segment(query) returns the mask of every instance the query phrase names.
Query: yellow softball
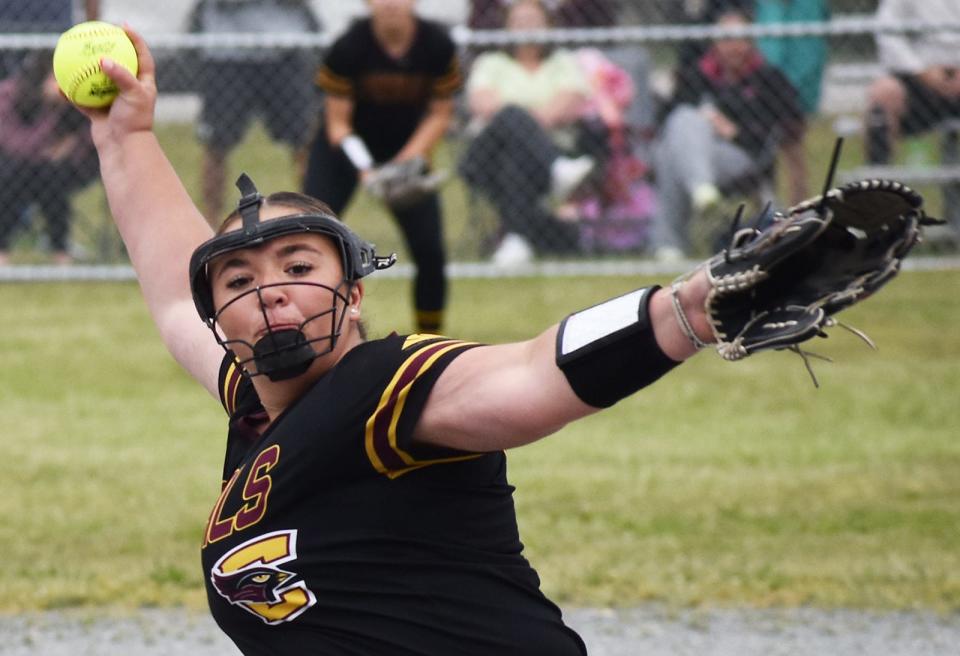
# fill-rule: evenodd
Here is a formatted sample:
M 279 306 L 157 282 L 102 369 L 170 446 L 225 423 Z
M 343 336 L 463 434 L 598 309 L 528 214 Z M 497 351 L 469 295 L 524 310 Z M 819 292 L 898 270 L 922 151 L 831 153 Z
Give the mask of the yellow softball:
M 81 106 L 95 108 L 108 106 L 117 95 L 118 89 L 112 80 L 102 72 L 100 65 L 101 58 L 108 57 L 137 75 L 138 61 L 135 47 L 123 30 L 116 25 L 99 21 L 89 21 L 75 25 L 61 35 L 54 50 L 53 61 L 54 74 L 60 88 L 70 101 Z

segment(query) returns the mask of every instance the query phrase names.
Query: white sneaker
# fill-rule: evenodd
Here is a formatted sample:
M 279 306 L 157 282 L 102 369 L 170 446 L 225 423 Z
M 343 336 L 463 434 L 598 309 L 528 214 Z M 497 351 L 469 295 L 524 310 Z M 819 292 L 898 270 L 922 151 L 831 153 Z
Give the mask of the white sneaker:
M 513 233 L 507 233 L 503 238 L 497 248 L 492 255 L 492 262 L 499 267 L 516 267 L 531 262 L 534 257 L 534 251 L 527 240 L 519 234 Z
M 717 205 L 721 199 L 721 195 L 719 190 L 714 184 L 706 183 L 695 186 L 691 193 L 691 203 L 694 211 L 701 212 L 709 209 Z
M 595 161 L 586 155 L 575 158 L 561 156 L 554 160 L 551 166 L 551 181 L 550 198 L 552 203 L 556 205 L 562 204 L 580 186 L 595 167 Z

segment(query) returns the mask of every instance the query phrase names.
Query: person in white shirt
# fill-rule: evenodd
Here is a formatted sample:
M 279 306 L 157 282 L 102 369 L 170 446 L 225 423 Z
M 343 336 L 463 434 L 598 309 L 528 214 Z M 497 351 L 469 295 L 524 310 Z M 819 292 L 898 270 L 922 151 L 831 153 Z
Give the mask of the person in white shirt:
M 909 0 L 881 0 L 876 16 L 881 25 L 894 26 L 917 21 L 931 25 L 947 25 L 941 30 L 929 28 L 909 33 L 877 33 L 878 58 L 887 72 L 871 84 L 868 90 L 868 111 L 865 144 L 867 161 L 872 164 L 886 164 L 892 159 L 894 146 L 902 135 L 912 135 L 927 131 L 949 118 L 960 118 L 960 31 L 955 30 L 960 21 L 960 3 L 955 0 L 927 0 L 920 2 Z

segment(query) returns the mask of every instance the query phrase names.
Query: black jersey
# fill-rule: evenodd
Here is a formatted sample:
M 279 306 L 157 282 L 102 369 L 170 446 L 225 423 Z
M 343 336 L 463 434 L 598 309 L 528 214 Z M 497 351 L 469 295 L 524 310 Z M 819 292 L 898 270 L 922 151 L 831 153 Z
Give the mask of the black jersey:
M 392 336 L 358 345 L 259 436 L 246 423 L 261 409 L 252 385 L 227 358 L 220 374 L 222 400 L 231 418 L 223 488 L 208 522 L 202 553 L 208 600 L 215 620 L 245 654 L 270 656 L 483 655 L 575 656 L 587 653 L 580 638 L 562 623 L 560 610 L 540 593 L 538 576 L 522 555 L 504 452 L 471 453 L 414 444 L 410 436 L 434 383 L 453 358 L 476 345 L 434 336 Z
M 354 103 L 352 128 L 365 142 L 374 158 L 379 162 L 388 161 L 401 150 L 424 117 L 431 100 L 452 97 L 460 87 L 462 80 L 455 45 L 444 27 L 437 23 L 417 18 L 415 38 L 406 55 L 398 59 L 387 54 L 374 36 L 371 19 L 355 21 L 346 32 L 333 43 L 318 72 L 317 83 L 326 93 L 351 99 Z

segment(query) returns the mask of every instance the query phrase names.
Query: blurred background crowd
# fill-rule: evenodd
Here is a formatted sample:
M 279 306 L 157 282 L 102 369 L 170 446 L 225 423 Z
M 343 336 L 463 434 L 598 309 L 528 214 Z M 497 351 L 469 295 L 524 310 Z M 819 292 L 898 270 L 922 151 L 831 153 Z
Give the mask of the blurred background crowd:
M 420 326 L 430 327 L 432 311 L 443 309 L 443 266 L 451 260 L 484 260 L 506 269 L 540 258 L 640 257 L 669 262 L 707 254 L 726 238 L 738 206 L 758 217 L 820 191 L 835 139 L 848 140 L 836 182 L 873 176 L 894 177 L 921 189 L 950 224 L 929 236 L 928 251 L 956 253 L 960 240 L 960 0 L 437 0 L 173 0 L 0 0 L 0 265 L 123 261 L 97 180 L 97 164 L 85 119 L 61 98 L 51 77 L 50 55 L 58 33 L 82 19 L 126 21 L 146 35 L 159 62 L 158 134 L 208 219 L 217 225 L 236 197 L 230 182 L 244 169 L 264 188 L 294 187 L 319 196 L 367 234 L 364 221 L 373 221 L 374 240 L 409 253 L 418 270 L 415 293 Z M 386 207 L 364 189 L 378 166 L 411 159 L 422 163 L 424 172 L 435 172 L 436 191 L 412 207 Z M 345 147 L 351 136 L 360 138 L 370 162 Z

